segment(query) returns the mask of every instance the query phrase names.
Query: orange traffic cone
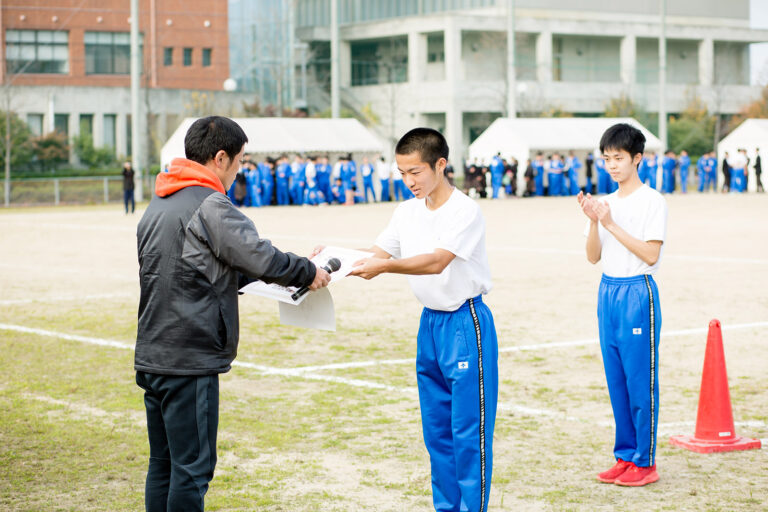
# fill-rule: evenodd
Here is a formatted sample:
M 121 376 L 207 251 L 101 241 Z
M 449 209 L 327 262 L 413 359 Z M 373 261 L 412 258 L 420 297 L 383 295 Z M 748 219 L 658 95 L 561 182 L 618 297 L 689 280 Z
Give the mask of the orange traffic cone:
M 671 444 L 701 453 L 721 452 L 762 448 L 760 439 L 744 438 L 736 435 L 735 431 L 730 399 L 722 340 L 721 325 L 719 320 L 713 319 L 709 324 L 709 329 L 702 378 L 695 436 L 674 436 L 670 438 Z

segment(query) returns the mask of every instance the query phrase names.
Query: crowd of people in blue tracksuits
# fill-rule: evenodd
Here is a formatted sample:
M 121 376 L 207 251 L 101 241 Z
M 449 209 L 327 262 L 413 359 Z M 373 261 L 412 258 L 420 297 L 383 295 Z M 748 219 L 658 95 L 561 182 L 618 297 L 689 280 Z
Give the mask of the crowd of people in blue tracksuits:
M 349 154 L 340 156 L 332 166 L 327 155 L 268 157 L 259 162 L 247 156 L 228 194 L 234 205 L 250 207 L 296 205 L 349 204 L 408 199 L 414 196 L 404 184 L 395 164 L 387 163 L 382 156 L 371 161 L 367 156 L 358 161 Z M 677 154 L 670 150 L 661 155 L 649 151 L 644 154 L 637 170 L 641 181 L 665 194 L 687 193 L 690 181 L 695 181 L 698 192 L 718 191 L 718 172 L 722 172 L 722 192 L 745 192 L 750 161 L 744 149 L 731 156 L 727 153 L 719 166 L 714 150 L 701 155 L 692 170 L 692 159 L 685 150 Z M 589 153 L 583 161 L 571 150 L 566 157 L 557 151 L 546 157 L 541 151 L 528 161 L 524 175 L 525 187 L 520 195 L 525 197 L 544 196 L 572 196 L 582 192 L 596 194 L 608 194 L 617 190 L 617 184 L 609 175 L 602 157 Z M 518 162 L 514 158 L 506 159 L 497 153 L 488 163 L 465 163 L 464 190 L 472 196 L 499 198 L 502 190 L 506 196 L 516 196 Z M 760 156 L 756 149 L 755 167 L 758 191 L 762 191 Z M 453 167 L 446 169 L 447 178 L 453 183 Z
M 350 204 L 384 201 L 409 199 L 414 196 L 403 183 L 399 171 L 381 157 L 374 163 L 364 156 L 358 164 L 350 154 L 340 156 L 332 166 L 327 155 L 293 156 L 292 160 L 286 154 L 275 158 L 269 156 L 258 163 L 248 155 L 227 194 L 234 205 L 251 207 L 299 205 Z
M 722 171 L 723 179 L 722 192 L 745 192 L 750 161 L 743 149 L 733 157 L 729 157 L 727 152 L 720 168 L 714 151 L 707 152 L 699 157 L 693 170 L 691 159 L 687 151 L 683 150 L 678 154 L 668 149 L 662 157 L 653 152 L 646 152 L 638 166 L 638 173 L 641 181 L 665 194 L 671 194 L 676 192 L 687 193 L 689 184 L 695 180 L 698 192 L 718 191 L 718 171 Z M 565 159 L 558 151 L 546 157 L 539 151 L 533 160 L 529 160 L 524 174 L 526 186 L 522 196 L 563 196 L 576 195 L 582 190 L 586 193 L 608 194 L 617 190 L 617 185 L 611 178 L 603 159 L 587 153 L 584 165 L 572 150 Z M 764 191 L 761 180 L 761 163 L 758 149 L 754 165 L 758 192 Z M 498 171 L 493 173 L 498 154 L 489 166 L 494 197 L 499 184 Z M 583 166 L 585 170 L 583 178 L 579 172 Z

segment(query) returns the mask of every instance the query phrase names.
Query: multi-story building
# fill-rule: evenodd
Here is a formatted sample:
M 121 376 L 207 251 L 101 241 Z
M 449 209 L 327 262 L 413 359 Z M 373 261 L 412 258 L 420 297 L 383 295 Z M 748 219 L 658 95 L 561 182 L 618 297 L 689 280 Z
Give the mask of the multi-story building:
M 10 108 L 26 121 L 34 133 L 41 134 L 57 130 L 74 137 L 84 130 L 92 135 L 95 147 L 112 146 L 116 155 L 129 155 L 131 150 L 130 51 L 130 2 L 126 0 L 5 0 L 0 3 L 0 25 L 2 29 L 2 55 L 5 61 L 0 68 L 3 95 L 1 109 Z M 209 109 L 212 102 L 223 101 L 222 112 L 241 99 L 222 92 L 224 81 L 229 75 L 229 56 L 227 2 L 219 0 L 139 0 L 139 24 L 142 61 L 141 102 L 147 115 L 147 136 L 150 149 L 165 141 L 185 115 L 194 115 Z
M 462 157 L 468 144 L 498 116 L 507 115 L 508 94 L 513 94 L 517 115 L 540 115 L 555 111 L 589 117 L 603 113 L 609 99 L 625 97 L 650 114 L 658 111 L 660 14 L 658 2 L 583 0 L 575 3 L 567 0 L 514 0 L 515 66 L 515 88 L 508 87 L 506 37 L 509 0 L 339 0 L 339 22 L 341 103 L 348 108 L 372 112 L 384 137 L 393 139 L 413 125 L 426 125 L 445 131 L 455 159 Z M 768 31 L 749 28 L 749 0 L 668 0 L 666 18 L 666 111 L 679 113 L 695 95 L 702 99 L 712 112 L 731 114 L 759 95 L 759 87 L 749 85 L 749 44 L 768 41 Z M 327 109 L 330 56 L 330 0 L 298 0 L 296 19 L 297 37 L 310 45 L 314 59 L 310 67 L 316 86 L 310 88 L 309 107 L 319 110 Z

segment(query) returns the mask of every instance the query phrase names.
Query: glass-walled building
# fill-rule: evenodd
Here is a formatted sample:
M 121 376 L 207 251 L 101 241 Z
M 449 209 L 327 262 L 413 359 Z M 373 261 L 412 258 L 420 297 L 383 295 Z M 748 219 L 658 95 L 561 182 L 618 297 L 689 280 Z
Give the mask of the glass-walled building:
M 507 85 L 507 0 L 338 0 L 341 107 L 374 114 L 380 136 L 391 140 L 414 124 L 426 124 L 446 131 L 453 153 L 461 156 L 463 149 L 497 117 L 506 115 L 507 105 L 513 103 L 518 115 L 535 116 L 558 111 L 569 115 L 594 116 L 602 114 L 610 98 L 628 97 L 648 113 L 657 112 L 660 20 L 657 2 L 614 1 L 607 10 L 603 0 L 515 0 L 515 90 Z M 768 31 L 749 28 L 749 0 L 668 0 L 666 22 L 667 83 L 666 106 L 669 113 L 683 110 L 693 95 L 702 98 L 714 112 L 733 113 L 760 92 L 749 84 L 749 45 L 768 40 Z M 310 111 L 326 110 L 330 102 L 330 0 L 296 0 L 296 37 L 309 45 L 307 100 Z

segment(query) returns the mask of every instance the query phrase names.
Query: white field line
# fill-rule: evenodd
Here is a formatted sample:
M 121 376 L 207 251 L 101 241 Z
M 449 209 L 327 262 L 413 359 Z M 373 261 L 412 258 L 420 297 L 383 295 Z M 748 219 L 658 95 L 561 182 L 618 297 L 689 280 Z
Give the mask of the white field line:
M 415 364 L 415 358 L 405 359 L 373 360 L 299 367 L 293 369 L 297 371 L 306 371 L 310 372 L 326 370 L 357 368 L 384 365 Z M 599 338 L 544 343 L 503 347 L 499 348 L 499 353 L 529 351 L 536 351 L 547 349 L 599 344 Z M 707 333 L 709 327 L 661 331 L 661 338 Z M 725 331 L 761 327 L 768 327 L 768 321 L 738 324 L 724 325 L 720 328 Z
M 337 383 L 358 387 L 391 391 L 412 395 L 418 392 L 416 387 L 399 387 L 357 379 L 352 379 L 307 372 L 307 368 L 324 368 L 317 367 L 278 368 L 246 362 L 234 361 L 231 366 L 247 368 L 258 371 L 264 375 L 274 375 Z M 7 330 L 63 339 L 96 345 L 132 350 L 136 347 L 132 344 L 111 340 L 75 335 L 73 335 L 9 324 L 0 324 L 0 330 Z M 586 421 L 578 418 L 554 411 L 529 407 L 517 404 L 498 403 L 498 407 L 500 411 L 515 412 L 528 416 L 540 416 L 569 421 L 582 422 Z M 741 328 L 768 325 L 768 322 L 756 322 L 747 324 L 739 324 L 730 328 Z M 763 422 L 741 422 L 742 425 L 757 427 L 765 426 Z M 700 329 L 674 331 L 681 335 L 700 331 Z M 612 426 L 612 422 L 599 422 L 598 426 Z M 548 348 L 556 344 L 540 344 L 540 348 Z M 414 361 L 409 359 L 388 361 Z M 680 424 L 688 425 L 687 421 Z M 338 369 L 338 364 L 332 366 Z M 662 430 L 662 423 L 658 426 Z M 674 426 L 679 424 L 670 424 Z
M 137 294 L 123 293 L 115 293 L 113 294 L 98 294 L 79 296 L 66 296 L 44 297 L 39 297 L 31 299 L 0 300 L 0 305 L 8 305 L 25 304 L 41 302 L 56 302 L 79 301 L 84 301 L 100 299 L 105 299 L 131 297 L 135 297 Z
M 21 398 L 30 399 L 64 407 L 69 410 L 79 415 L 93 418 L 97 418 L 113 425 L 118 421 L 126 421 L 132 426 L 146 426 L 146 417 L 138 411 L 122 412 L 113 412 L 81 403 L 56 399 L 46 395 L 23 393 Z

